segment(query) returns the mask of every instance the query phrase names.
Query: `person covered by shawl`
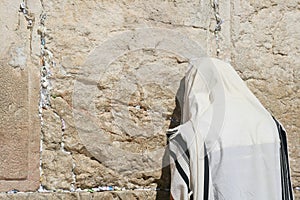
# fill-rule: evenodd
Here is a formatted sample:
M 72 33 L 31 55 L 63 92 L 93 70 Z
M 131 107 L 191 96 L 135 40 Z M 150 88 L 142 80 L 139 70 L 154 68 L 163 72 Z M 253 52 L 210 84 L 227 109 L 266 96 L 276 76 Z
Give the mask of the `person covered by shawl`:
M 171 200 L 177 200 L 251 200 L 293 200 L 291 185 L 285 131 L 279 122 L 268 112 L 251 92 L 230 64 L 214 58 L 200 58 L 191 61 L 184 80 L 184 85 L 177 97 L 181 108 L 181 124 L 168 131 L 171 177 Z

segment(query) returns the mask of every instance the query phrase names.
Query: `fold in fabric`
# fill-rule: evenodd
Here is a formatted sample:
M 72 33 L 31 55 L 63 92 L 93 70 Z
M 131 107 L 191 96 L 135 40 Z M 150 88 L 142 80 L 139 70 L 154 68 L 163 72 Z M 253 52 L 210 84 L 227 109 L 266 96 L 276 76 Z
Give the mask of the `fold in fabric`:
M 184 88 L 182 95 L 177 97 L 180 103 L 182 116 L 181 125 L 169 131 L 169 142 L 171 177 L 171 195 L 174 200 L 263 200 L 293 200 L 291 185 L 285 132 L 279 122 L 274 119 L 247 87 L 235 71 L 229 64 L 217 59 L 209 58 L 202 58 L 191 61 L 185 77 Z

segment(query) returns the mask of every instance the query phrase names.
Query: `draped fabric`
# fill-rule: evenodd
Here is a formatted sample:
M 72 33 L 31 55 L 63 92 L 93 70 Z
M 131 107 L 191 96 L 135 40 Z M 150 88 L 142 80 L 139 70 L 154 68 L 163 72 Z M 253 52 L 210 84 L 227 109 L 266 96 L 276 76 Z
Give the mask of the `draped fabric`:
M 180 89 L 177 97 L 181 108 L 181 125 L 168 131 L 171 174 L 171 194 L 174 200 L 187 200 L 191 199 L 198 200 L 293 200 L 290 178 L 286 137 L 283 127 L 261 104 L 230 65 L 220 60 L 211 58 L 202 58 L 190 61 L 190 66 L 186 73 L 183 88 Z

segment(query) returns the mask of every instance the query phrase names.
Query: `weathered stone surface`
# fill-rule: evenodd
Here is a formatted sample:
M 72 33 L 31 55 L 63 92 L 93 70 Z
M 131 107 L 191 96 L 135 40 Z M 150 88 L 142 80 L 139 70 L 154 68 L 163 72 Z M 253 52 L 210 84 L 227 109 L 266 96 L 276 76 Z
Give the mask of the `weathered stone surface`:
M 175 106 L 175 94 L 187 65 L 186 60 L 173 52 L 141 50 L 124 55 L 114 61 L 99 82 L 99 87 L 110 82 L 111 91 L 107 88 L 98 91 L 97 95 L 105 94 L 107 98 L 100 97 L 95 100 L 99 113 L 96 117 L 107 136 L 111 137 L 111 142 L 118 148 L 129 152 L 127 158 L 122 160 L 117 151 L 104 154 L 105 146 L 101 144 L 101 138 L 83 137 L 79 134 L 73 118 L 73 87 L 76 77 L 82 73 L 82 66 L 89 54 L 95 47 L 111 37 L 122 33 L 126 30 L 134 28 L 145 28 L 153 26 L 176 31 L 198 43 L 200 47 L 198 51 L 206 50 L 211 11 L 209 2 L 202 3 L 194 2 L 166 2 L 148 3 L 140 1 L 123 4 L 118 2 L 93 2 L 85 3 L 81 2 L 47 1 L 44 5 L 44 9 L 48 16 L 45 25 L 47 29 L 47 47 L 53 54 L 56 67 L 52 69 L 53 76 L 51 80 L 52 90 L 51 108 L 65 123 L 66 127 L 63 133 L 62 141 L 64 145 L 64 149 L 72 153 L 76 182 L 75 187 L 80 188 L 94 187 L 98 185 L 115 185 L 131 188 L 139 186 L 155 187 L 161 176 L 161 168 L 164 149 L 156 156 L 157 169 L 140 170 L 134 166 L 143 165 L 148 166 L 152 161 L 130 156 L 133 153 L 141 153 L 165 147 L 166 141 L 165 132 L 169 125 L 172 112 Z M 127 95 L 127 91 L 132 97 L 123 100 L 130 106 L 123 105 L 121 101 L 115 106 L 108 101 L 116 95 Z M 131 93 L 126 76 L 130 77 L 129 81 L 135 81 L 134 85 L 135 92 Z M 112 117 L 114 109 L 121 109 L 120 116 Z M 85 140 L 92 139 L 92 143 L 88 146 Z M 122 85 L 126 86 L 121 94 Z M 168 183 L 159 185 L 167 187 Z M 111 13 L 119 13 L 112 17 Z M 179 11 L 181 17 L 177 16 Z M 177 47 L 178 51 L 183 50 Z M 104 110 L 112 109 L 108 112 Z M 52 151 L 57 151 L 53 147 Z M 115 93 L 109 96 L 111 92 Z
M 72 156 L 69 154 L 61 150 L 57 151 L 43 150 L 42 153 L 42 166 L 41 183 L 44 189 L 49 190 L 60 190 L 64 189 L 67 190 L 71 190 L 72 188 L 73 179 L 72 168 L 73 168 L 72 161 Z
M 81 188 L 83 189 L 97 187 L 100 185 L 120 185 L 117 183 L 122 183 L 124 178 L 120 176 L 112 170 L 108 168 L 107 168 L 94 159 L 94 160 L 84 155 L 79 154 L 75 154 L 74 158 L 76 165 L 74 172 L 76 176 L 76 184 L 77 188 Z
M 0 27 L 1 37 L 0 41 L 1 45 L 0 50 L 0 64 L 1 68 L 0 75 L 0 149 L 0 191 L 7 191 L 12 189 L 16 189 L 22 191 L 36 190 L 39 185 L 39 163 L 40 123 L 38 115 L 39 76 L 39 71 L 35 64 L 38 63 L 37 57 L 30 55 L 38 53 L 30 47 L 37 44 L 37 37 L 32 37 L 32 31 L 37 30 L 34 28 L 27 28 L 28 24 L 22 13 L 18 12 L 20 1 L 1 1 L 0 5 L 1 9 L 0 16 Z M 40 8 L 38 3 L 35 8 L 37 12 Z
M 48 193 L 22 193 L 12 194 L 0 193 L 0 199 L 15 200 L 55 200 L 59 199 L 68 200 L 124 200 L 133 200 L 131 199 L 140 200 L 165 200 L 169 199 L 169 195 L 168 192 L 164 192 L 163 196 L 161 196 L 157 198 L 157 193 L 161 193 L 158 191 L 120 191 L 116 192 L 102 192 L 90 193 L 84 192 L 60 193 L 56 192 Z M 300 196 L 298 192 L 295 195 L 295 200 L 300 200 Z
M 43 118 L 42 135 L 43 145 L 43 149 L 48 150 L 57 150 L 57 151 L 61 150 L 62 141 L 62 137 L 61 120 L 59 116 L 52 111 L 50 110 L 44 110 L 43 113 Z
M 91 123 L 84 121 L 84 124 L 78 122 L 78 131 L 82 141 L 93 156 L 108 168 L 112 169 L 124 177 L 126 176 L 125 183 L 128 181 L 137 185 L 148 185 L 160 177 L 162 162 L 162 157 L 164 153 L 166 144 L 166 132 L 170 124 L 170 119 L 175 106 L 175 96 L 179 86 L 180 80 L 182 79 L 187 68 L 187 63 L 184 59 L 170 53 L 159 51 L 144 51 L 140 50 L 128 54 L 121 57 L 110 65 L 102 75 L 97 86 L 95 104 L 95 110 L 85 111 L 83 114 Z M 96 131 L 90 132 L 85 130 L 90 129 L 89 125 L 99 127 Z M 89 101 L 88 96 L 82 95 L 83 101 Z M 122 178 L 119 178 L 119 182 L 122 183 Z M 89 112 L 88 117 L 85 112 Z
M 65 99 L 65 94 L 58 94 L 58 92 L 57 91 L 55 97 L 52 97 L 51 103 L 52 107 L 52 109 L 56 112 L 57 116 L 59 116 L 60 120 L 59 124 L 57 124 L 60 130 L 58 135 L 61 137 L 61 141 L 63 142 L 64 148 L 65 150 L 70 152 L 84 154 L 88 154 L 85 147 L 84 146 L 81 141 L 76 129 L 76 127 L 74 123 L 73 117 L 72 100 L 70 103 L 69 101 Z M 62 119 L 64 123 L 64 130 L 62 130 Z M 50 132 L 54 131 L 52 130 L 53 131 L 48 131 Z
M 55 192 L 49 193 L 22 193 L 12 194 L 0 193 L 0 199 L 19 200 L 23 200 L 27 199 L 34 200 L 55 200 L 59 199 L 70 200 L 121 200 L 130 200 L 134 199 L 139 200 L 152 200 L 156 199 L 156 191 L 119 191 L 117 192 L 99 192 L 93 193 L 81 192 L 73 193 L 75 192 L 69 193 L 71 192 L 67 193 L 66 192 L 62 193 Z M 165 199 L 169 199 L 165 195 L 165 198 L 161 199 L 161 200 Z
M 168 192 L 152 191 L 120 191 L 116 192 L 100 192 L 92 193 L 84 192 L 60 193 L 56 192 L 48 193 L 22 193 L 12 194 L 0 193 L 0 199 L 17 200 L 55 200 L 59 199 L 68 200 L 120 200 L 133 200 L 131 199 L 140 200 L 165 200 L 169 199 L 169 195 Z M 300 200 L 300 193 L 295 193 L 295 200 Z M 157 193 L 164 193 L 160 197 Z

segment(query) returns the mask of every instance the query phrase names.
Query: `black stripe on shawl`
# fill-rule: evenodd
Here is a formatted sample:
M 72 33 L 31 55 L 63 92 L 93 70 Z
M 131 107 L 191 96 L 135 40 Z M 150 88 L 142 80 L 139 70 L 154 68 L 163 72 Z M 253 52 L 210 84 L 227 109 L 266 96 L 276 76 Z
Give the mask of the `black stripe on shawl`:
M 194 199 L 193 194 L 193 192 L 190 197 L 190 200 L 193 200 Z
M 207 153 L 205 143 L 204 146 L 205 155 L 204 160 L 204 187 L 203 200 L 208 200 L 209 194 L 209 164 L 208 155 Z
M 186 142 L 184 141 L 181 134 L 177 134 L 170 142 L 172 142 L 178 149 L 179 150 L 182 152 L 182 155 L 184 159 L 187 163 L 189 166 L 190 164 L 190 156 Z
M 172 151 L 170 149 L 170 152 L 169 150 L 170 154 L 174 160 L 176 168 L 186 184 L 187 188 L 188 188 L 188 192 L 190 192 L 191 191 L 189 185 L 189 179 L 188 177 L 182 168 L 177 159 L 177 158 L 176 154 Z
M 286 133 L 278 121 L 273 117 L 274 120 L 277 126 L 278 131 L 280 139 L 280 145 L 281 145 L 280 149 L 280 153 L 281 171 L 281 177 L 282 195 L 282 200 L 293 200 L 293 193 L 291 184 L 289 166 L 288 155 L 287 142 Z
M 168 138 L 172 135 L 176 133 L 178 130 L 168 130 L 167 132 L 167 136 Z
M 180 150 L 180 156 L 181 154 L 183 158 L 189 166 L 190 162 L 190 161 L 182 147 L 183 146 L 179 146 L 181 145 L 175 140 L 170 141 L 173 142 L 171 143 L 175 145 L 178 150 L 179 152 Z
M 173 139 L 174 140 L 177 142 L 185 153 L 188 159 L 189 160 L 190 160 L 190 156 L 186 142 L 185 142 L 180 134 L 176 135 Z

